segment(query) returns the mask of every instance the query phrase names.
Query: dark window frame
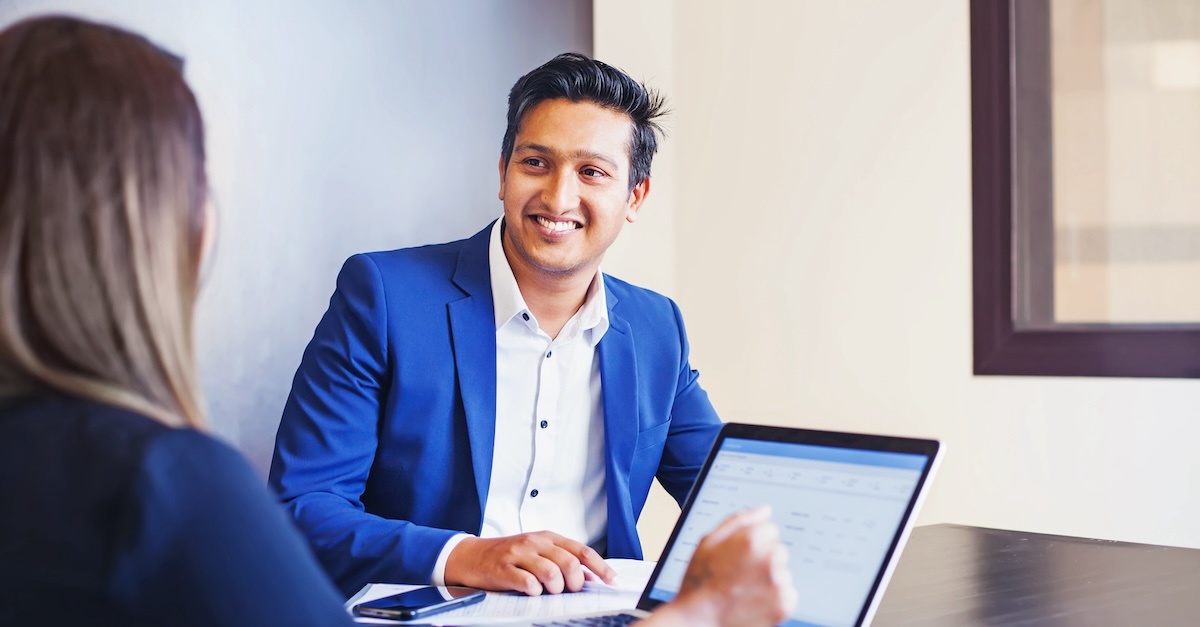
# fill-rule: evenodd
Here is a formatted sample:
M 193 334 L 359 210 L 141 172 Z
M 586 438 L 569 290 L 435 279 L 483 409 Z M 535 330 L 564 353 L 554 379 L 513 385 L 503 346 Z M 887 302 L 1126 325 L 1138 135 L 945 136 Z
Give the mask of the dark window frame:
M 1200 378 L 1200 325 L 1132 324 L 1040 324 L 1018 326 L 1015 321 L 1023 299 L 1014 298 L 1014 265 L 1023 276 L 1022 289 L 1049 290 L 1040 301 L 1051 310 L 1053 245 L 1049 132 L 1049 0 L 972 0 L 970 8 L 973 208 L 973 246 L 974 374 L 1006 375 Z M 1038 72 L 1021 78 L 1021 93 L 1013 94 L 1014 52 L 1043 55 L 1047 60 L 1043 89 L 1037 89 Z M 1023 120 L 1031 120 L 1034 149 L 1043 152 L 1023 159 L 1021 189 L 1015 187 L 1014 144 L 1029 151 L 1031 141 L 1014 136 L 1014 107 Z M 1020 250 L 1014 248 L 1014 226 L 1020 226 L 1033 236 L 1019 239 Z M 1013 44 L 1014 23 L 1021 24 L 1022 48 L 1015 52 Z M 1023 319 L 1042 320 L 1047 312 L 1020 312 Z M 1020 216 L 1015 202 L 1018 192 L 1023 195 Z M 1014 11 L 1016 3 L 1022 3 L 1020 17 Z M 1200 289 L 1199 285 L 1180 289 Z

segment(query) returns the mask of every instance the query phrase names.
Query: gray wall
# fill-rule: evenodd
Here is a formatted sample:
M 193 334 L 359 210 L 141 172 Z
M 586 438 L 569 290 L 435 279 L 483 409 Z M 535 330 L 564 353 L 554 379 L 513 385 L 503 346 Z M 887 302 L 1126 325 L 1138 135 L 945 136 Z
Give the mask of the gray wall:
M 98 19 L 136 30 L 185 58 L 188 79 L 198 97 L 207 122 L 210 175 L 221 221 L 216 261 L 201 294 L 197 339 L 213 430 L 239 446 L 261 470 L 268 464 L 278 419 L 301 353 L 328 302 L 341 261 L 355 252 L 445 241 L 470 235 L 499 213 L 497 165 L 508 89 L 519 76 L 562 50 L 592 52 L 591 0 L 322 1 L 318 0 L 0 0 L 0 26 L 33 14 L 56 12 Z

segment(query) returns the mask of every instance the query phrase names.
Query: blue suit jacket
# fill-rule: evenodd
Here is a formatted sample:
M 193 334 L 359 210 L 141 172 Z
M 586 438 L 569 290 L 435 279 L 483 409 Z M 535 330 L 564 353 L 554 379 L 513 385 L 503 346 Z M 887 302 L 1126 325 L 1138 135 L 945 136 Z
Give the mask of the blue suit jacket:
M 490 226 L 466 241 L 353 256 L 344 264 L 328 309 L 306 349 L 282 417 L 270 473 L 271 484 L 335 581 L 348 595 L 368 582 L 428 583 L 442 545 L 457 532 L 479 533 L 490 481 L 496 414 L 496 339 L 488 253 Z M 598 345 L 603 394 L 608 521 L 607 556 L 641 558 L 636 522 L 655 476 L 678 502 L 684 500 L 721 425 L 688 360 L 689 348 L 680 312 L 670 299 L 605 275 L 610 327 Z

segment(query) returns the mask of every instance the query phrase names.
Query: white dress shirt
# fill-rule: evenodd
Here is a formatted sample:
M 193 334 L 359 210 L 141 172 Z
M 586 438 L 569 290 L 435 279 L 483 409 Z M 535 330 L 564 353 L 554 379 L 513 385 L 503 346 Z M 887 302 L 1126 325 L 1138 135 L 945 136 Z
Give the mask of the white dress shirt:
M 526 305 L 501 245 L 502 219 L 492 227 L 489 255 L 497 340 L 496 425 L 491 476 L 480 537 L 495 538 L 546 529 L 602 550 L 607 526 L 604 428 L 599 361 L 596 346 L 609 327 L 606 298 L 601 272 L 594 277 L 581 307 L 553 339 L 541 329 Z M 447 556 L 467 534 L 459 534 L 444 545 L 431 576 L 432 584 L 443 585 Z

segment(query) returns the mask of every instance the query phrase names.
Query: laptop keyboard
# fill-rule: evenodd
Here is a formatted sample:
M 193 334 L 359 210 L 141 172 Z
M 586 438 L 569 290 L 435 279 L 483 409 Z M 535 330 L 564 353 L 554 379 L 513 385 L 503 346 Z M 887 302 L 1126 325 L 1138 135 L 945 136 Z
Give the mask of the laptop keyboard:
M 556 621 L 540 623 L 536 623 L 534 627 L 621 627 L 632 624 L 641 618 L 632 614 L 623 613 L 621 614 Z

